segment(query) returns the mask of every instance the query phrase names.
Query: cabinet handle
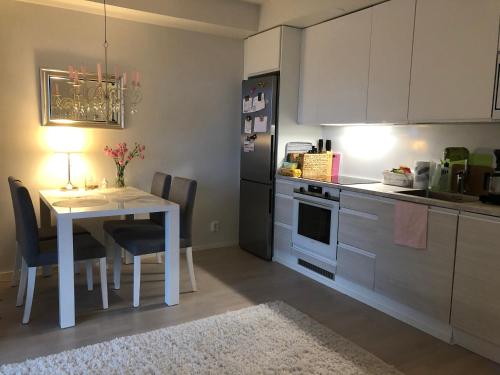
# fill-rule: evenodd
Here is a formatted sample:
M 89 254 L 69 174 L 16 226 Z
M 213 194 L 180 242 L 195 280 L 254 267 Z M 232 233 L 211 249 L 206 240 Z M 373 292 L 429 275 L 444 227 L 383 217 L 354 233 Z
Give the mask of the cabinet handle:
M 341 208 L 339 212 L 342 214 L 350 215 L 360 217 L 367 219 L 376 221 L 377 219 L 378 221 L 378 216 L 373 214 L 357 211 L 350 209 L 345 208 Z

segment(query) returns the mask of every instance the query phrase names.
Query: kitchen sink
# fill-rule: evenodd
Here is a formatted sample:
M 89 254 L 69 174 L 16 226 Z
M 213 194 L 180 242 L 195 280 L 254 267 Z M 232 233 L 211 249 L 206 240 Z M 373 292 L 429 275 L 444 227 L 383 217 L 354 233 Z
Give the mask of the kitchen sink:
M 407 190 L 405 191 L 397 191 L 396 193 L 407 195 L 422 197 L 440 200 L 458 203 L 463 203 L 480 201 L 478 196 L 467 195 L 455 193 L 441 192 L 437 192 L 426 190 Z

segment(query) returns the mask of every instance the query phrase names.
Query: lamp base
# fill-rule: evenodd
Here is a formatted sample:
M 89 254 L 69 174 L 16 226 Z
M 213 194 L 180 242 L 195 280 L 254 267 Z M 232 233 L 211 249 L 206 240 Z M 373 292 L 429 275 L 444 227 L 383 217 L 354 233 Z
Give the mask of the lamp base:
M 77 190 L 78 188 L 78 187 L 73 185 L 70 183 L 67 184 L 67 185 L 60 188 L 60 190 L 64 191 L 68 191 Z

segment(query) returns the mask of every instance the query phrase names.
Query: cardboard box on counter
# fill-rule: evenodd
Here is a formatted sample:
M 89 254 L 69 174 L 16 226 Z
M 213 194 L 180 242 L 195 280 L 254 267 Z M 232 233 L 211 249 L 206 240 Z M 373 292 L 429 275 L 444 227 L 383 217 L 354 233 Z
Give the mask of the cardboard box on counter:
M 302 177 L 308 179 L 318 179 L 322 180 L 327 179 L 332 176 L 332 170 L 333 154 L 329 153 L 322 153 L 318 154 L 300 154 L 300 164 L 302 171 Z

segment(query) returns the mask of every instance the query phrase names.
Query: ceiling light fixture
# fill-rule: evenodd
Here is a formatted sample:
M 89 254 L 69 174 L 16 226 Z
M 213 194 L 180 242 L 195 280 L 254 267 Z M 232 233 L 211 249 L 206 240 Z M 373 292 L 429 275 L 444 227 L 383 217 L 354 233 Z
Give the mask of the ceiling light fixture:
M 138 112 L 137 106 L 142 100 L 142 91 L 139 71 L 134 70 L 129 77 L 126 72 L 121 73 L 119 66 L 115 66 L 115 75 L 108 75 L 108 48 L 109 46 L 107 38 L 107 7 L 106 0 L 103 0 L 104 20 L 104 76 L 101 63 L 97 63 L 97 75 L 92 78 L 88 75 L 86 65 L 81 66 L 79 72 L 72 64 L 68 68 L 68 83 L 72 85 L 73 93 L 71 100 L 69 106 L 72 110 L 76 118 L 100 120 L 107 122 L 116 120 L 113 116 L 120 111 L 120 106 L 123 105 L 128 109 L 129 113 L 134 114 Z M 97 78 L 97 84 L 93 85 L 89 85 L 89 80 L 96 80 Z M 68 108 L 68 103 L 61 103 L 61 108 L 63 104 Z M 131 78 L 129 83 L 128 77 Z

